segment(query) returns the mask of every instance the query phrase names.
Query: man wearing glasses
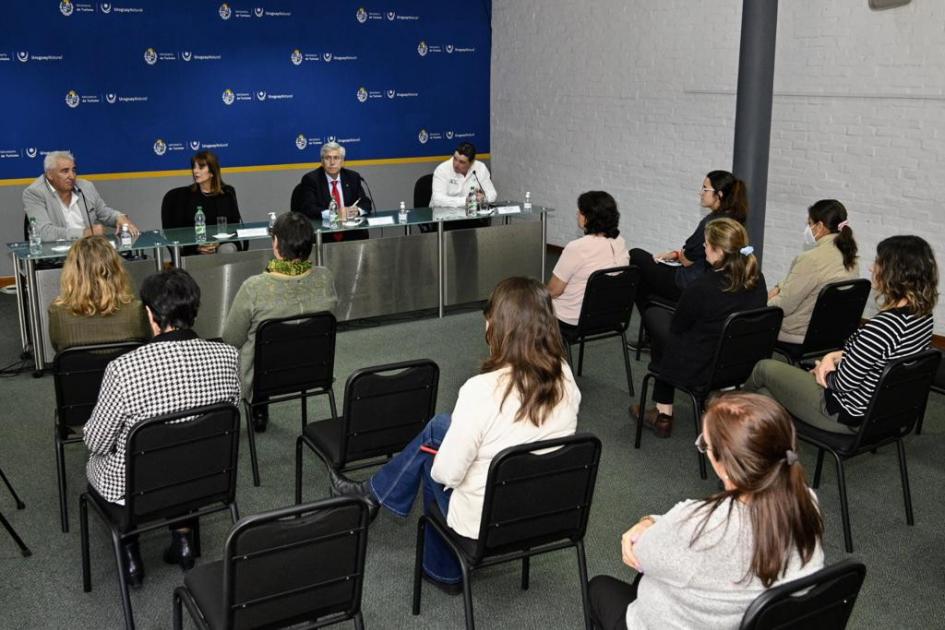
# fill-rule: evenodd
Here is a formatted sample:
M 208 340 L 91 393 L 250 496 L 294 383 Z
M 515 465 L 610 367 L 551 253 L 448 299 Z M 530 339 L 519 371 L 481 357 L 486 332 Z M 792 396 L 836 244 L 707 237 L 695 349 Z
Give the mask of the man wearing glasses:
M 355 171 L 343 167 L 346 153 L 345 148 L 336 142 L 328 142 L 321 146 L 321 167 L 302 176 L 300 187 L 301 203 L 297 210 L 317 222 L 322 220 L 322 212 L 328 208 L 333 199 L 337 204 L 340 221 L 356 221 L 359 216 L 370 213 L 373 209 L 372 201 L 365 191 L 362 177 Z M 332 234 L 334 240 L 358 240 L 367 238 L 367 230 L 357 230 Z

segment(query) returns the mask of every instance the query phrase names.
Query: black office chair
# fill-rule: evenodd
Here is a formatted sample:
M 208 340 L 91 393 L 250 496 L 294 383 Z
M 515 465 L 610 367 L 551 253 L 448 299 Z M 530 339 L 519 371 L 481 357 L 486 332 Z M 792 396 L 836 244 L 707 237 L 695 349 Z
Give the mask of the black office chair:
M 84 592 L 91 592 L 91 575 L 89 553 L 88 510 L 90 505 L 110 531 L 118 574 L 126 628 L 133 629 L 134 622 L 123 563 L 122 544 L 131 536 L 193 519 L 194 555 L 200 556 L 199 516 L 229 509 L 233 522 L 237 520 L 236 490 L 240 419 L 238 407 L 228 404 L 218 404 L 163 415 L 140 422 L 131 429 L 126 446 L 125 505 L 108 502 L 90 486 L 80 497 L 81 548 Z
M 936 375 L 930 388 L 932 392 L 945 395 L 945 353 L 940 349 L 935 349 L 943 359 L 940 361 Z M 918 420 L 915 432 L 917 435 L 921 434 L 924 418 L 924 416 Z
M 708 381 L 695 387 L 673 381 L 651 370 L 644 376 L 639 405 L 642 414 L 636 425 L 635 448 L 640 448 L 643 427 L 642 416 L 646 401 L 650 379 L 658 378 L 672 384 L 675 388 L 688 394 L 690 398 L 696 435 L 701 434 L 701 418 L 706 400 L 713 391 L 740 386 L 747 380 L 758 361 L 771 357 L 783 317 L 783 311 L 775 306 L 733 313 L 726 319 L 713 358 Z M 705 456 L 697 451 L 701 479 L 707 479 L 707 472 Z
M 222 560 L 198 566 L 186 574 L 184 586 L 176 588 L 173 598 L 173 628 L 182 629 L 182 603 L 186 606 L 194 623 L 201 628 L 264 628 L 283 627 L 308 622 L 305 628 L 316 628 L 352 619 L 359 630 L 363 630 L 361 605 L 368 526 L 368 507 L 361 498 L 339 497 L 299 506 L 284 508 L 244 518 L 234 526 L 226 540 Z
M 896 442 L 907 524 L 914 523 L 903 438 L 914 429 L 919 418 L 924 415 L 931 385 L 941 357 L 937 351 L 929 349 L 915 355 L 890 361 L 884 368 L 863 420 L 856 433 L 833 433 L 816 428 L 795 417 L 795 423 L 799 439 L 818 447 L 818 455 L 813 484 L 814 489 L 819 487 L 825 450 L 829 451 L 836 461 L 843 530 L 846 551 L 851 554 L 853 550 L 843 461 L 864 453 L 876 451 L 879 447 Z
M 847 624 L 866 574 L 866 567 L 862 562 L 846 559 L 812 574 L 766 590 L 752 602 L 741 621 L 740 630 L 843 630 Z
M 23 557 L 29 557 L 31 552 L 22 539 L 0 511 L 0 523 L 17 545 Z M 25 504 L 17 494 L 1 468 L 0 469 L 0 477 L 10 492 L 14 499 L 17 510 L 21 510 L 25 508 Z
M 576 375 L 582 375 L 585 341 L 589 341 L 612 337 L 619 337 L 623 354 L 629 395 L 634 396 L 634 389 L 626 334 L 640 277 L 639 267 L 631 266 L 624 266 L 598 270 L 592 273 L 588 279 L 583 298 L 578 324 L 574 329 L 561 329 L 568 354 L 569 363 L 573 366 L 571 344 L 579 343 L 579 354 Z
M 72 347 L 56 354 L 53 371 L 56 406 L 54 425 L 54 441 L 58 479 L 61 525 L 62 532 L 69 532 L 67 489 L 64 446 L 68 444 L 74 444 L 83 442 L 81 429 L 89 418 L 97 402 L 103 376 L 107 365 L 116 358 L 141 346 L 141 341 L 125 342 Z
M 412 613 L 420 614 L 422 564 L 425 526 L 434 527 L 456 556 L 462 569 L 466 628 L 472 630 L 474 626 L 471 586 L 471 572 L 485 567 L 518 560 L 522 562 L 521 589 L 529 589 L 529 561 L 532 556 L 572 547 L 576 548 L 585 627 L 591 629 L 588 607 L 587 572 L 583 541 L 592 502 L 601 450 L 601 440 L 589 433 L 515 446 L 503 450 L 490 462 L 478 540 L 460 536 L 448 526 L 445 517 L 434 504 L 432 514 L 420 516 L 418 526 Z
M 849 336 L 859 327 L 871 287 L 870 280 L 860 278 L 856 279 L 824 284 L 818 295 L 803 343 L 797 344 L 777 342 L 774 350 L 783 355 L 794 365 L 798 364 L 841 348 Z
M 414 186 L 413 199 L 413 206 L 416 208 L 424 208 L 429 207 L 432 196 L 432 191 L 433 173 L 424 175 L 417 179 Z
M 638 362 L 641 357 L 641 352 L 648 342 L 644 323 L 643 312 L 639 312 L 640 320 L 637 333 L 637 338 L 635 350 L 635 358 Z M 662 308 L 671 312 L 676 311 L 677 302 L 670 301 L 656 295 L 651 295 L 648 300 L 647 308 L 655 307 Z
M 296 443 L 296 504 L 301 503 L 302 481 L 302 444 L 307 445 L 328 467 L 340 472 L 377 465 L 379 458 L 388 458 L 400 451 L 419 433 L 434 414 L 438 388 L 439 368 L 434 361 L 423 359 L 360 369 L 351 374 L 345 385 L 343 417 L 308 423 Z
M 290 210 L 293 212 L 300 212 L 302 207 L 302 187 L 301 183 L 296 184 L 292 191 L 290 201 Z
M 258 326 L 255 340 L 254 373 L 252 387 L 252 402 L 244 396 L 243 403 L 245 408 L 254 486 L 260 485 L 253 419 L 253 410 L 258 407 L 297 399 L 301 400 L 301 424 L 303 431 L 307 423 L 307 401 L 309 396 L 328 395 L 332 420 L 338 418 L 332 386 L 337 323 L 333 315 L 328 311 L 273 319 L 264 321 Z

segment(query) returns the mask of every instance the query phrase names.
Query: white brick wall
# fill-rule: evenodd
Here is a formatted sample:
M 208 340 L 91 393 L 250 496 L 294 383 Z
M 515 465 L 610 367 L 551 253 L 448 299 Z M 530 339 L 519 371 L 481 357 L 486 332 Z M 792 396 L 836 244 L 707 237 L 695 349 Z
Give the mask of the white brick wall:
M 731 166 L 741 7 L 741 0 L 659 0 L 603 0 L 583 4 L 572 0 L 493 0 L 492 123 L 493 174 L 503 196 L 515 198 L 530 189 L 535 200 L 560 209 L 549 225 L 549 242 L 562 245 L 577 235 L 573 212 L 578 193 L 599 187 L 613 193 L 622 211 L 621 228 L 630 245 L 659 250 L 678 245 L 699 219 L 697 192 L 706 171 Z M 770 284 L 781 278 L 800 247 L 806 207 L 818 198 L 837 197 L 847 206 L 862 253 L 861 272 L 865 274 L 879 240 L 895 233 L 917 233 L 929 240 L 945 270 L 945 41 L 945 4 L 925 1 L 884 12 L 869 11 L 866 0 L 798 1 L 780 3 L 769 179 L 764 272 Z M 936 311 L 936 333 L 945 334 L 945 299 Z

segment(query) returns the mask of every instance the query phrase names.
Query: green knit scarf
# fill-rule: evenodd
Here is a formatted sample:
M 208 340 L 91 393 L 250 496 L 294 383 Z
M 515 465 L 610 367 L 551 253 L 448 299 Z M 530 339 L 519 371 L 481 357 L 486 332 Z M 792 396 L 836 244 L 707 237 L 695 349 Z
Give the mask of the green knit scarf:
M 286 260 L 272 259 L 268 264 L 266 269 L 267 271 L 289 276 L 296 276 L 301 275 L 311 270 L 313 266 L 311 260 Z

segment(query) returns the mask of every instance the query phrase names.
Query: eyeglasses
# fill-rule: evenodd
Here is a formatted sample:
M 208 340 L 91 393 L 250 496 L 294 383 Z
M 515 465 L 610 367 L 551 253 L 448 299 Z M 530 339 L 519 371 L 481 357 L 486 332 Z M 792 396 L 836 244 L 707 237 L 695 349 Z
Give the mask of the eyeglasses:
M 702 454 L 706 454 L 707 452 L 713 450 L 708 445 L 705 440 L 704 436 L 701 432 L 696 439 L 694 445 L 698 452 Z
M 702 194 L 703 193 L 712 192 L 712 193 L 716 192 L 716 190 L 711 188 L 703 187 L 701 189 Z

